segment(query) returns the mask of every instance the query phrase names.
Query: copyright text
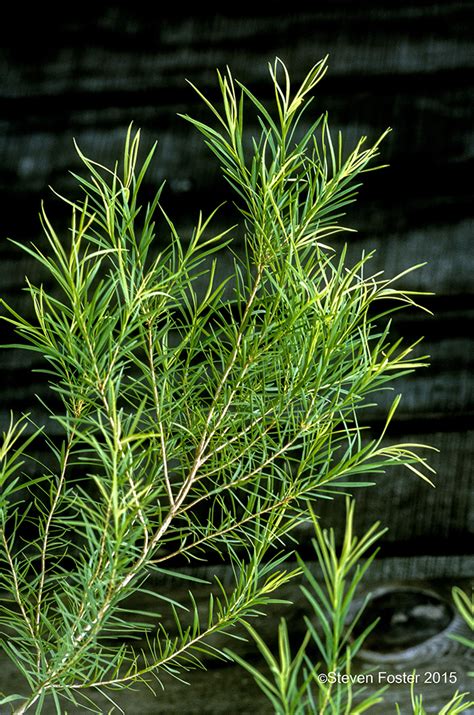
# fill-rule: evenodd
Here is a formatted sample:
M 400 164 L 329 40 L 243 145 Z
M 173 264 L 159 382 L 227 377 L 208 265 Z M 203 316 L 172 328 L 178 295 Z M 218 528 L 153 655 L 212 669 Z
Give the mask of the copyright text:
M 322 684 L 337 684 L 335 683 L 365 685 L 372 684 L 376 685 L 423 684 L 427 683 L 434 684 L 443 684 L 447 683 L 454 684 L 458 683 L 458 674 L 454 671 L 447 672 L 437 671 L 413 672 L 414 671 L 399 672 L 380 671 L 373 673 L 358 673 L 354 674 L 342 673 L 338 671 L 329 671 L 327 674 L 323 673 L 318 674 L 317 679 Z

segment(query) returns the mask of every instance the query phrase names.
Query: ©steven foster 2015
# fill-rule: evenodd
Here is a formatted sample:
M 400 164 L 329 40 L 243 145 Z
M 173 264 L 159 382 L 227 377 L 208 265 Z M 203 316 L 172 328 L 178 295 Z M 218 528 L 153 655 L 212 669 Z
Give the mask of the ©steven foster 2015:
M 409 672 L 401 672 L 393 673 L 385 671 L 381 671 L 377 673 L 365 673 L 353 674 L 341 673 L 337 671 L 332 671 L 325 675 L 321 674 L 318 679 L 331 684 L 339 683 L 352 684 L 406 684 L 427 683 L 456 683 L 458 679 L 456 672 L 435 672 L 427 671 L 423 673 Z

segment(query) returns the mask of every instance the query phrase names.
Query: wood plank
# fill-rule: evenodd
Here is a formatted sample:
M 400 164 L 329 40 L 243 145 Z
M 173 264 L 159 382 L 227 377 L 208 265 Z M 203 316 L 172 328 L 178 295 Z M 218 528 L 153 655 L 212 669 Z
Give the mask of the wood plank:
M 407 311 L 396 318 L 393 332 L 413 339 L 426 334 L 424 350 L 432 355 L 430 367 L 396 385 L 405 395 L 392 429 L 392 441 L 415 440 L 434 444 L 442 451 L 429 459 L 438 472 L 436 491 L 400 469 L 380 478 L 378 487 L 358 492 L 362 524 L 369 524 L 376 516 L 391 527 L 384 544 L 387 555 L 382 577 L 461 576 L 473 571 L 467 553 L 474 528 L 470 509 L 472 489 L 474 391 L 472 338 L 468 326 L 474 316 L 471 177 L 474 172 L 472 122 L 472 1 L 439 2 L 372 0 L 330 0 L 304 13 L 246 13 L 222 7 L 218 14 L 197 10 L 190 14 L 132 6 L 98 7 L 86 18 L 63 7 L 29 9 L 28 21 L 35 26 L 38 45 L 23 42 L 24 7 L 11 8 L 13 19 L 0 52 L 0 210 L 2 217 L 0 244 L 0 293 L 29 315 L 28 298 L 20 289 L 25 273 L 35 281 L 42 280 L 35 266 L 2 238 L 6 234 L 20 241 L 39 239 L 37 215 L 41 197 L 47 199 L 50 214 L 65 237 L 67 215 L 49 195 L 48 183 L 63 193 L 76 190 L 67 170 L 80 168 L 72 146 L 73 135 L 92 157 L 110 165 L 120 152 L 126 127 L 132 119 L 142 128 L 145 147 L 159 138 L 157 157 L 144 190 L 147 197 L 165 177 L 168 181 L 163 202 L 186 236 L 198 209 L 210 210 L 231 196 L 197 133 L 176 117 L 177 111 L 204 114 L 195 95 L 185 82 L 186 76 L 215 98 L 216 68 L 229 64 L 237 76 L 265 98 L 271 99 L 266 64 L 277 54 L 286 61 L 295 83 L 315 61 L 330 51 L 330 71 L 320 87 L 312 112 L 328 109 L 334 130 L 342 129 L 349 145 L 362 133 L 373 139 L 389 124 L 394 130 L 382 148 L 382 159 L 392 165 L 385 171 L 367 175 L 358 204 L 348 211 L 347 223 L 360 231 L 350 238 L 350 260 L 356 260 L 362 251 L 378 250 L 372 266 L 390 277 L 411 264 L 426 261 L 428 265 L 402 281 L 408 289 L 437 292 L 423 300 L 435 313 L 434 318 Z M 250 682 L 242 681 L 245 695 L 232 686 L 243 677 L 233 669 L 220 669 L 211 676 L 192 674 L 197 694 L 194 705 L 178 689 L 167 695 L 167 712 L 193 712 L 229 712 L 264 706 Z M 6 428 L 10 410 L 29 410 L 39 423 L 46 421 L 45 410 L 30 395 L 47 396 L 46 379 L 31 371 L 40 365 L 33 354 L 1 351 L 0 428 Z M 319 505 L 330 523 L 342 524 L 343 504 L 341 500 Z M 225 208 L 214 223 L 217 231 L 236 217 Z M 210 704 L 209 689 L 226 691 L 226 702 Z M 382 427 L 383 409 L 372 413 L 376 430 Z M 231 271 L 228 257 L 222 257 L 221 276 Z M 248 123 L 247 138 L 258 129 L 254 118 Z M 139 707 L 157 713 L 155 700 Z M 0 340 L 12 339 L 3 324 Z M 134 700 L 126 700 L 127 710 L 134 710 Z M 393 396 L 387 392 L 381 407 Z
M 315 47 L 322 50 L 329 46 L 339 59 L 335 61 L 335 72 L 347 74 L 385 74 L 419 72 L 427 73 L 473 65 L 466 19 L 473 7 L 470 3 L 432 3 L 428 14 L 415 2 L 399 2 L 395 8 L 388 3 L 369 4 L 365 15 L 346 2 L 323 6 L 319 12 L 263 15 L 221 12 L 213 15 L 196 13 L 185 18 L 151 14 L 138 8 L 97 8 L 89 23 L 87 44 L 83 43 L 81 33 L 82 18 L 72 16 L 38 17 L 39 24 L 48 29 L 51 42 L 41 67 L 25 75 L 12 72 L 7 79 L 11 94 L 27 93 L 32 80 L 39 84 L 41 94 L 64 93 L 68 88 L 76 91 L 86 87 L 97 93 L 104 88 L 127 86 L 131 74 L 140 89 L 146 89 L 162 77 L 168 84 L 184 75 L 190 67 L 195 75 L 205 76 L 217 66 L 224 67 L 235 54 L 256 78 L 265 71 L 254 60 L 255 56 L 266 56 L 271 46 L 273 55 L 290 48 L 299 69 L 314 59 Z M 79 69 L 80 81 L 71 78 L 70 68 Z M 374 33 L 372 23 L 376 23 L 378 32 Z M 56 33 L 59 24 L 64 33 Z M 411 31 L 407 32 L 407 21 Z

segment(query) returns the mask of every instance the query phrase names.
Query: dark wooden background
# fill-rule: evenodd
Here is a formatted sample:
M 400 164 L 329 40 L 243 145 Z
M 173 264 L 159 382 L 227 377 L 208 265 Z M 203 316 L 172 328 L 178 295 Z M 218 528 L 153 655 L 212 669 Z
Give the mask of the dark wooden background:
M 243 15 L 226 10 L 219 13 L 164 14 L 159 5 L 130 3 L 115 7 L 99 4 L 93 12 L 56 8 L 12 8 L 4 18 L 0 68 L 0 293 L 24 311 L 29 306 L 21 290 L 25 275 L 37 279 L 36 267 L 6 240 L 6 236 L 25 242 L 39 237 L 38 211 L 41 198 L 47 200 L 50 216 L 62 222 L 61 210 L 46 186 L 65 193 L 74 186 L 67 170 L 79 168 L 72 141 L 74 136 L 86 154 L 107 164 L 118 157 L 127 126 L 132 120 L 142 129 L 146 147 L 158 138 L 158 155 L 148 181 L 157 184 L 167 177 L 164 204 L 178 225 L 186 232 L 200 207 L 210 209 L 230 196 L 214 162 L 195 131 L 176 116 L 179 111 L 198 115 L 202 110 L 186 79 L 215 97 L 216 68 L 232 67 L 234 75 L 270 101 L 267 63 L 277 55 L 285 61 L 296 83 L 317 60 L 329 53 L 329 72 L 319 89 L 313 112 L 328 110 L 333 128 L 342 130 L 349 144 L 364 133 L 374 140 L 388 125 L 395 129 L 383 145 L 382 156 L 391 168 L 368 176 L 358 204 L 350 210 L 348 222 L 360 232 L 350 238 L 352 256 L 376 247 L 376 266 L 393 275 L 414 263 L 427 262 L 426 266 L 404 280 L 404 286 L 436 293 L 423 299 L 435 317 L 415 311 L 399 320 L 395 329 L 411 338 L 425 335 L 424 351 L 431 355 L 431 366 L 401 384 L 404 397 L 391 439 L 429 442 L 441 451 L 430 458 L 437 471 L 435 490 L 401 470 L 380 478 L 378 487 L 358 493 L 360 529 L 378 518 L 390 528 L 382 552 L 381 578 L 459 578 L 472 575 L 472 471 L 474 420 L 473 342 L 471 320 L 474 313 L 472 232 L 473 140 L 472 130 L 473 2 L 451 2 L 322 0 L 309 12 L 290 11 Z M 39 421 L 45 418 L 31 394 L 45 394 L 45 385 L 28 353 L 0 351 L 0 424 L 6 425 L 10 411 L 30 410 Z M 342 502 L 320 508 L 328 522 L 341 520 Z M 2 343 L 10 337 L 2 324 Z
M 213 97 L 216 85 L 215 69 L 227 66 L 255 92 L 270 99 L 267 63 L 277 55 L 286 62 L 294 81 L 301 79 L 311 65 L 329 52 L 330 71 L 318 90 L 313 113 L 328 109 L 333 128 L 342 129 L 349 143 L 363 133 L 373 139 L 389 125 L 394 129 L 381 150 L 391 168 L 368 176 L 358 204 L 350 210 L 348 220 L 360 232 L 349 239 L 354 257 L 364 249 L 377 248 L 376 265 L 392 275 L 414 263 L 427 261 L 427 265 L 407 278 L 404 285 L 437 294 L 423 300 L 434 312 L 433 319 L 415 311 L 398 322 L 400 331 L 410 337 L 425 336 L 424 350 L 431 355 L 431 366 L 399 386 L 405 396 L 392 435 L 397 439 L 416 438 L 441 449 L 431 460 L 438 473 L 436 491 L 407 474 L 393 472 L 381 481 L 380 489 L 359 494 L 367 522 L 377 515 L 390 527 L 386 554 L 444 556 L 466 554 L 474 525 L 469 510 L 474 395 L 472 337 L 469 325 L 473 312 L 472 190 L 473 160 L 471 87 L 473 58 L 471 39 L 472 2 L 350 2 L 325 0 L 309 13 L 241 15 L 231 13 L 164 16 L 157 9 L 133 7 L 98 8 L 86 19 L 65 10 L 38 10 L 25 18 L 20 8 L 4 27 L 0 91 L 0 293 L 27 310 L 26 296 L 20 292 L 26 273 L 34 280 L 36 267 L 6 240 L 7 235 L 19 241 L 33 240 L 39 233 L 38 211 L 40 200 L 45 198 L 52 218 L 60 208 L 47 188 L 50 184 L 61 193 L 72 189 L 68 170 L 79 168 L 72 141 L 74 136 L 88 155 L 109 164 L 119 155 L 126 127 L 132 120 L 143 129 L 145 146 L 158 139 L 158 155 L 149 179 L 156 184 L 167 177 L 164 204 L 184 232 L 200 207 L 211 208 L 230 195 L 198 133 L 176 116 L 178 112 L 201 113 L 199 101 L 185 80 L 189 79 Z M 41 411 L 30 393 L 45 391 L 40 376 L 32 373 L 28 354 L 1 352 L 0 420 L 5 423 L 10 409 Z

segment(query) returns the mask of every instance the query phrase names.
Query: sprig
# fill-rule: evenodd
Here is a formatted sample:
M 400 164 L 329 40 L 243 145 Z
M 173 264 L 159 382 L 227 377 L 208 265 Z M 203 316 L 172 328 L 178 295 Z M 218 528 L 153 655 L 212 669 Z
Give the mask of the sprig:
M 368 255 L 352 266 L 322 242 L 339 230 L 344 208 L 354 200 L 361 174 L 370 168 L 382 141 L 364 149 L 363 139 L 347 154 L 340 138 L 334 143 L 325 113 L 301 132 L 301 118 L 327 64 L 317 63 L 294 94 L 284 65 L 278 60 L 271 69 L 276 115 L 228 73 L 220 76 L 221 109 L 202 96 L 218 126 L 189 118 L 217 156 L 243 216 L 244 253 L 235 252 L 234 275 L 219 280 L 218 257 L 232 242 L 236 228 L 213 235 L 211 217 L 199 215 L 191 237 L 183 238 L 161 204 L 161 187 L 147 206 L 141 204 L 141 188 L 154 155 L 154 146 L 140 167 L 140 131 L 128 129 L 121 164 L 107 169 L 78 150 L 86 175 L 74 175 L 82 195 L 75 199 L 62 198 L 72 210 L 69 234 L 62 237 L 42 208 L 43 243 L 16 246 L 39 264 L 48 277 L 43 284 L 26 283 L 34 315 L 24 317 L 3 301 L 3 319 L 15 328 L 22 348 L 39 354 L 55 400 L 46 406 L 61 439 L 39 435 L 50 454 L 39 479 L 23 469 L 19 456 L 28 449 L 30 437 L 23 440 L 24 422 L 10 428 L 1 447 L 0 480 L 2 486 L 1 587 L 8 595 L 0 613 L 1 636 L 5 652 L 25 678 L 25 690 L 2 701 L 18 700 L 17 713 L 41 710 L 48 697 L 60 713 L 60 697 L 75 701 L 86 688 L 120 688 L 163 671 L 178 676 L 214 652 L 205 639 L 260 611 L 278 587 L 295 574 L 281 569 L 282 557 L 289 554 L 288 534 L 307 516 L 307 501 L 368 484 L 373 476 L 393 465 L 405 465 L 424 478 L 430 469 L 414 444 L 388 445 L 384 433 L 365 440 L 362 410 L 392 381 L 426 363 L 414 354 L 415 346 L 391 340 L 385 300 L 392 300 L 393 310 L 414 304 L 416 294 L 395 288 L 391 279 L 367 273 Z M 132 596 L 138 597 L 150 572 L 161 568 L 181 576 L 175 560 L 205 561 L 213 552 L 233 566 L 234 584 L 209 605 L 212 616 L 205 624 L 190 595 L 190 624 L 176 618 L 174 631 L 142 622 L 128 605 Z M 247 110 L 257 112 L 262 134 L 248 141 L 244 125 Z M 150 642 L 146 657 L 127 641 L 131 633 L 140 633 Z M 176 613 L 189 605 L 163 600 Z M 387 428 L 398 403 L 397 397 L 387 415 Z

